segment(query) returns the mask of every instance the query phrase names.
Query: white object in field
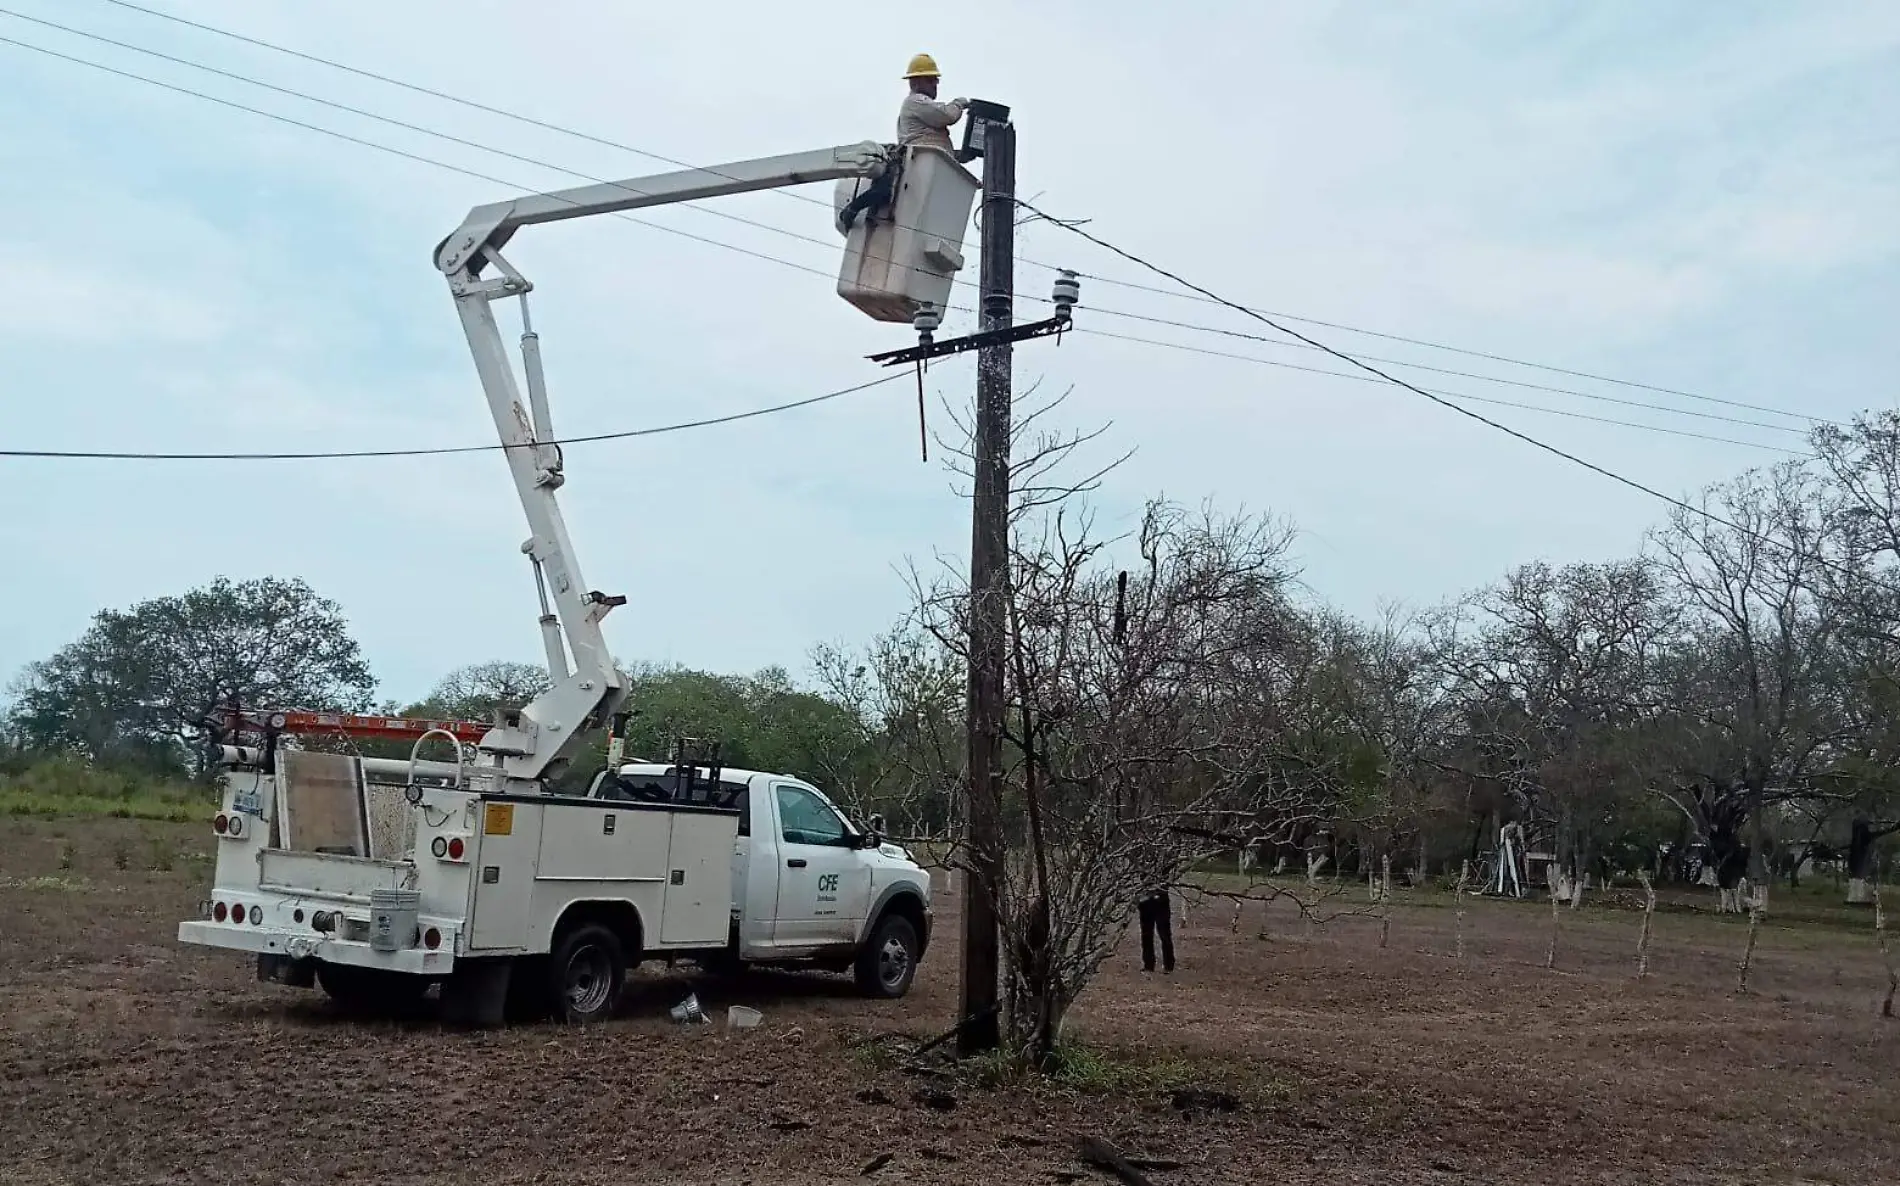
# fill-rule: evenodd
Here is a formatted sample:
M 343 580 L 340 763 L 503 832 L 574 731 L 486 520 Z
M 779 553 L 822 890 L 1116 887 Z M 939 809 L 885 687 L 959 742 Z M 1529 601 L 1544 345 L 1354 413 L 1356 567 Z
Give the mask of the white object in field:
M 920 306 L 947 307 L 957 272 L 964 266 L 963 238 L 981 181 L 949 153 L 927 144 L 905 147 L 902 169 L 894 201 L 885 211 L 860 213 L 846 239 L 846 248 L 837 286 L 838 294 L 876 320 L 911 324 Z M 867 181 L 840 182 L 834 189 L 834 211 L 841 211 Z
M 705 1016 L 696 995 L 690 992 L 687 997 L 669 1010 L 669 1016 L 677 1023 L 704 1023 L 708 1020 Z
M 727 1023 L 729 1028 L 738 1029 L 747 1029 L 757 1027 L 762 1020 L 762 1013 L 756 1009 L 740 1005 L 730 1005 L 727 1011 Z
M 1524 896 L 1524 883 L 1520 871 L 1520 847 L 1522 839 L 1522 827 L 1515 823 L 1508 823 L 1501 828 L 1496 875 L 1492 891 L 1500 895 L 1508 892 L 1512 897 L 1519 898 Z
M 531 534 L 524 546 L 544 598 L 541 617 L 551 679 L 548 690 L 489 732 L 477 747 L 500 767 L 511 791 L 539 791 L 541 781 L 574 753 L 589 726 L 600 724 L 625 701 L 627 679 L 614 663 L 599 624 L 623 599 L 591 591 L 581 573 L 555 493 L 566 480 L 544 384 L 540 340 L 526 317 L 525 296 L 533 287 L 500 253 L 521 227 L 840 178 L 873 176 L 886 165 L 885 147 L 868 142 L 520 197 L 474 208 L 436 250 L 435 263 L 449 284 Z M 525 380 L 518 380 L 491 306 L 496 299 L 523 297 Z

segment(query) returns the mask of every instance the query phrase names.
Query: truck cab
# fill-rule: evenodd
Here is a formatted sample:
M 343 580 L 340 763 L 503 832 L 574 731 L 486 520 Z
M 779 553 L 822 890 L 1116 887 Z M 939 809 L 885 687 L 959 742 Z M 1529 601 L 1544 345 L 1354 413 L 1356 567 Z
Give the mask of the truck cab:
M 873 996 L 903 996 L 929 943 L 932 923 L 930 878 L 903 847 L 885 841 L 876 827 L 857 824 L 814 785 L 791 776 L 759 771 L 635 763 L 619 766 L 617 779 L 597 779 L 591 793 L 597 797 L 737 808 L 739 816 L 731 867 L 732 925 L 725 966 L 809 964 L 854 972 L 861 988 Z

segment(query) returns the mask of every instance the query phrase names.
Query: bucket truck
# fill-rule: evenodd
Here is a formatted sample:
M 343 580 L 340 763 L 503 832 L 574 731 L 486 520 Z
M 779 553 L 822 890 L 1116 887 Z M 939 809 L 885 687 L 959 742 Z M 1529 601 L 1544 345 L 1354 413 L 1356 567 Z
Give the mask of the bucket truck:
M 461 321 L 530 533 L 521 547 L 533 569 L 551 686 L 534 700 L 485 724 L 234 711 L 223 759 L 214 884 L 201 916 L 180 924 L 179 941 L 256 955 L 260 979 L 323 989 L 350 1003 L 395 1003 L 440 983 L 444 1014 L 491 1024 L 514 1012 L 594 1022 L 611 1014 L 630 967 L 649 957 L 848 968 L 870 995 L 902 996 L 928 943 L 931 923 L 929 876 L 899 847 L 847 816 L 810 782 L 768 772 L 725 770 L 683 755 L 672 763 L 621 763 L 618 743 L 584 795 L 557 794 L 551 781 L 574 759 L 588 730 L 613 722 L 629 686 L 610 655 L 601 622 L 626 600 L 587 585 L 557 500 L 566 479 L 527 298 L 533 286 L 502 254 L 518 231 L 540 224 L 832 180 L 838 208 L 886 169 L 902 170 L 888 207 L 848 229 L 837 292 L 876 320 L 931 324 L 947 302 L 978 182 L 952 154 L 868 142 L 515 198 L 474 208 L 434 253 Z M 311 752 L 290 743 L 300 731 L 411 740 L 408 761 Z M 502 299 L 520 301 L 522 369 L 516 377 L 494 310 Z M 422 761 L 420 748 L 431 739 L 454 745 L 455 762 Z

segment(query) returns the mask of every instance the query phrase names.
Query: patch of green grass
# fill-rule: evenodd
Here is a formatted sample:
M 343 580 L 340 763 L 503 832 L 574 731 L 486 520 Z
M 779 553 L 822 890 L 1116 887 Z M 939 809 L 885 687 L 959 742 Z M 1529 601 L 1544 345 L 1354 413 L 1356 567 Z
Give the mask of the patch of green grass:
M 871 1071 L 883 1071 L 895 1068 L 902 1062 L 902 1055 L 911 1048 L 915 1040 L 901 1034 L 889 1033 L 869 1033 L 846 1040 L 845 1051 L 850 1060 Z
M 18 889 L 32 891 L 80 893 L 90 890 L 90 883 L 84 878 L 65 877 L 48 875 L 28 878 L 0 877 L 0 889 Z
M 0 816 L 56 818 L 122 818 L 174 822 L 206 821 L 213 813 L 214 796 L 207 788 L 167 779 L 94 767 L 73 759 L 45 759 L 15 773 L 0 775 Z
M 208 821 L 214 812 L 208 798 L 193 802 L 150 795 L 124 799 L 111 799 L 94 796 L 25 791 L 0 785 L 0 816 L 47 818 L 114 818 L 183 823 Z
M 1053 1068 L 1040 1074 L 1016 1061 L 1007 1052 L 999 1051 L 973 1057 L 955 1066 L 960 1079 L 972 1087 L 985 1090 L 1037 1086 L 1089 1095 L 1147 1095 L 1174 1090 L 1194 1081 L 1194 1068 L 1183 1060 L 1139 1058 L 1071 1042 L 1060 1049 Z

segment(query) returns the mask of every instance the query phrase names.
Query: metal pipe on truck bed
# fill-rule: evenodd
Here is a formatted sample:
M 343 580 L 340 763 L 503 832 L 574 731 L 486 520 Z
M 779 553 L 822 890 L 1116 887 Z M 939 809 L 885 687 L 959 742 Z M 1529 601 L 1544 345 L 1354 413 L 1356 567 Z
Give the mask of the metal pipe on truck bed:
M 409 760 L 365 757 L 360 759 L 365 774 L 383 775 L 406 781 L 411 765 Z M 221 749 L 221 761 L 224 766 L 257 765 L 263 761 L 263 751 L 257 747 L 223 745 Z M 413 765 L 417 774 L 433 778 L 455 779 L 463 771 L 455 764 L 420 759 Z

